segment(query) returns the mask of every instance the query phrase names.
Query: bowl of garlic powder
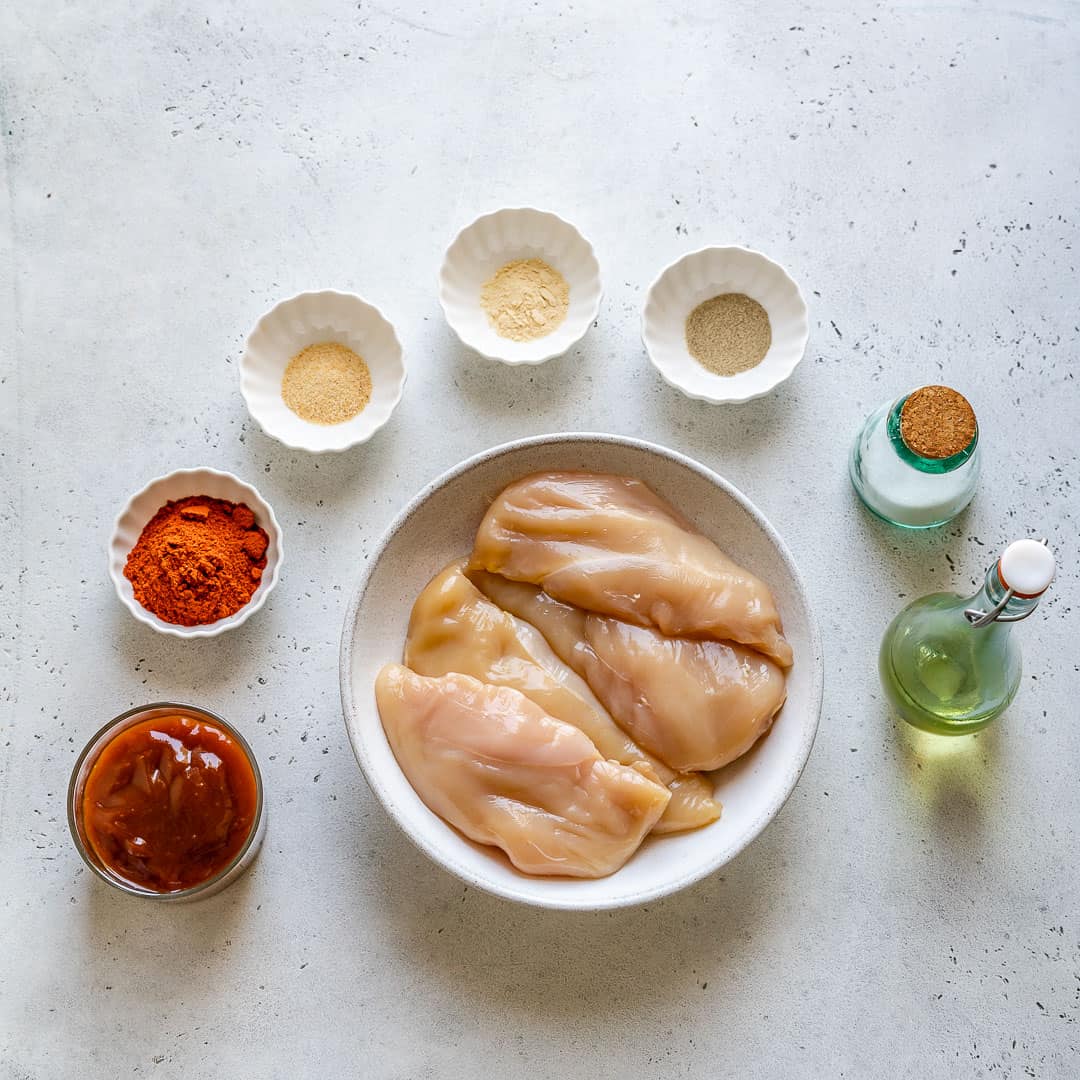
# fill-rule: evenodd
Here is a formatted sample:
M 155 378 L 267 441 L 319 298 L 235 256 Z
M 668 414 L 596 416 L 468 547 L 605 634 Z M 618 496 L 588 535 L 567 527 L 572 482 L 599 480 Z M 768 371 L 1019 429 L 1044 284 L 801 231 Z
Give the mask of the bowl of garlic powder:
M 553 213 L 531 208 L 506 208 L 483 216 L 462 230 L 448 248 L 440 271 L 439 298 L 449 324 L 463 344 L 490 359 L 512 365 L 538 364 L 563 354 L 584 337 L 598 313 L 601 296 L 599 267 L 592 246 L 574 226 Z
M 241 390 L 249 411 L 265 433 L 291 448 L 317 453 L 344 450 L 369 440 L 388 420 L 402 396 L 406 377 L 402 348 L 392 325 L 376 307 L 356 295 L 327 290 L 303 293 L 279 303 L 259 320 L 248 338 L 240 364 Z
M 808 312 L 800 288 L 782 266 L 758 252 L 742 247 L 708 247 L 688 254 L 664 269 L 650 288 L 642 314 L 642 339 L 651 361 L 666 382 L 692 398 L 715 403 L 739 403 L 763 396 L 789 377 L 803 357 L 808 339 Z

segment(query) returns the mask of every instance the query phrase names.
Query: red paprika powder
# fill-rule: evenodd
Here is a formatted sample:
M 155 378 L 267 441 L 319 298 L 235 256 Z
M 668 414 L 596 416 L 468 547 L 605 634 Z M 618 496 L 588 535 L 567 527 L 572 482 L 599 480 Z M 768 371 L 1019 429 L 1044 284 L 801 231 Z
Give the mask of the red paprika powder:
M 211 623 L 235 613 L 251 599 L 267 565 L 268 534 L 256 524 L 254 515 L 248 506 L 202 496 L 192 496 L 165 504 L 146 525 L 127 559 L 124 571 L 140 604 L 165 622 L 188 626 Z

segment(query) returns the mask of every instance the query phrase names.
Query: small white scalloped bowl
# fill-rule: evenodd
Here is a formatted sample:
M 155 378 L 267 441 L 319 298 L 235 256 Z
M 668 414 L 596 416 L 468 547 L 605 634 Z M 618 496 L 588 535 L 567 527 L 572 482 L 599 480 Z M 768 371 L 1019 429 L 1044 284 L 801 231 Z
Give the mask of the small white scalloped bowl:
M 386 424 L 402 396 L 406 377 L 402 348 L 392 325 L 376 307 L 356 295 L 329 290 L 299 294 L 282 301 L 260 318 L 249 336 L 240 363 L 241 391 L 250 413 L 266 434 L 291 448 L 317 453 L 343 451 L 366 441 Z M 283 376 L 290 360 L 306 346 L 326 342 L 339 342 L 356 352 L 368 366 L 373 384 L 370 402 L 355 418 L 331 425 L 309 423 L 286 406 L 281 390 Z
M 574 226 L 553 213 L 527 207 L 505 208 L 480 217 L 460 232 L 446 251 L 439 278 L 439 299 L 449 325 L 463 344 L 483 356 L 512 366 L 538 364 L 564 354 L 582 339 L 597 316 L 601 298 L 599 266 L 592 246 Z M 569 286 L 569 308 L 565 320 L 548 335 L 520 343 L 496 333 L 480 303 L 482 286 L 507 262 L 532 258 L 541 258 L 561 274 Z
M 763 396 L 791 376 L 804 354 L 809 335 L 807 306 L 797 284 L 780 265 L 758 252 L 738 246 L 704 248 L 683 256 L 663 270 L 649 289 L 642 315 L 642 339 L 649 357 L 665 382 L 694 399 L 715 403 L 740 403 Z M 712 374 L 689 354 L 684 329 L 687 317 L 701 302 L 723 293 L 743 293 L 761 304 L 768 315 L 773 339 L 765 357 L 753 368 L 729 377 Z
M 120 600 L 136 619 L 161 633 L 186 638 L 212 637 L 239 626 L 261 608 L 277 583 L 283 558 L 281 531 L 272 509 L 255 488 L 229 473 L 209 468 L 176 471 L 154 479 L 132 497 L 117 517 L 109 544 L 109 573 Z M 148 523 L 164 504 L 194 495 L 200 495 L 247 505 L 268 536 L 267 561 L 259 586 L 246 604 L 232 615 L 209 624 L 185 626 L 165 622 L 142 606 L 135 598 L 131 583 L 123 574 L 128 555 Z

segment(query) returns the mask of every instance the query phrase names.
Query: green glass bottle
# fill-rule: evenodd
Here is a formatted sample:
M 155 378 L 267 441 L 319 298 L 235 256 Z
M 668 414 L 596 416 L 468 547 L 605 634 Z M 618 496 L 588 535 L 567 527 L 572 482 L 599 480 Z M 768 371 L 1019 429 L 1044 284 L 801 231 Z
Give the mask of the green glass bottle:
M 1031 614 L 1054 576 L 1054 557 L 1044 543 L 1029 539 L 1010 544 L 998 561 L 988 570 L 982 590 L 968 599 L 952 593 L 934 593 L 912 602 L 896 616 L 885 633 L 878 658 L 881 681 L 890 704 L 905 721 L 921 729 L 938 734 L 966 734 L 981 729 L 1003 711 L 1014 698 L 1021 680 L 1021 656 L 1019 644 L 1011 635 L 1011 626 Z

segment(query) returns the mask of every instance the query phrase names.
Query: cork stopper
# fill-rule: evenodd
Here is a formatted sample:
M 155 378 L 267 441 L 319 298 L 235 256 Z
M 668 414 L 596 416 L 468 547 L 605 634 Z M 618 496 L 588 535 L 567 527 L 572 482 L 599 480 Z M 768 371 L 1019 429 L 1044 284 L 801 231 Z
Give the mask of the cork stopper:
M 976 433 L 976 419 L 973 409 L 965 397 L 955 390 L 941 385 L 929 385 L 915 390 L 907 398 L 902 408 L 900 418 L 900 434 L 905 445 L 917 456 L 932 459 L 945 459 L 960 453 L 969 446 Z

